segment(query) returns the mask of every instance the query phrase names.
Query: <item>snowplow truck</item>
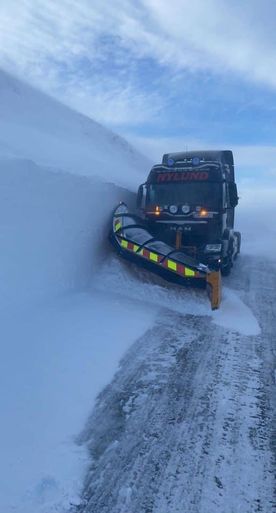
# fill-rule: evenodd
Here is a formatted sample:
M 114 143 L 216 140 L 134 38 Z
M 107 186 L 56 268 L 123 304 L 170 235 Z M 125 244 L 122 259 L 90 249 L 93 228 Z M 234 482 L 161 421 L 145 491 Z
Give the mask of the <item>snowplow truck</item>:
M 164 154 L 162 164 L 153 166 L 149 174 L 146 182 L 139 187 L 137 198 L 137 206 L 141 216 L 146 220 L 150 231 L 154 236 L 183 251 L 200 262 L 213 268 L 221 270 L 222 275 L 229 275 L 235 259 L 240 252 L 241 242 L 241 234 L 234 230 L 234 214 L 238 201 L 238 197 L 234 174 L 234 163 L 232 151 L 195 151 Z
M 238 202 L 237 188 L 234 179 L 234 165 L 232 151 L 210 151 L 188 152 L 165 154 L 161 164 L 153 166 L 145 183 L 139 186 L 137 197 L 137 213 L 130 213 L 125 203 L 120 203 L 113 212 L 112 225 L 109 237 L 111 242 L 120 256 L 157 274 L 170 281 L 184 285 L 197 283 L 206 286 L 212 309 L 219 308 L 221 297 L 221 273 L 225 275 L 229 274 L 235 259 L 240 250 L 241 238 L 240 234 L 234 230 L 234 210 Z

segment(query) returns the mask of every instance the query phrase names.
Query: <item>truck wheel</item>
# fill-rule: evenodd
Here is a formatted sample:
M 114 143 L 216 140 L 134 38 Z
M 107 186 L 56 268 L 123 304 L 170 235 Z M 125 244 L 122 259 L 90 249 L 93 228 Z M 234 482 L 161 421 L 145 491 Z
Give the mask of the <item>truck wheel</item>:
M 222 276 L 229 276 L 231 272 L 232 267 L 232 263 L 229 258 L 228 256 L 227 258 L 223 264 L 221 268 L 221 272 Z
M 233 238 L 230 238 L 229 241 L 227 256 L 224 259 L 222 263 L 221 272 L 222 275 L 224 276 L 228 276 L 230 275 L 233 264 Z
M 241 233 L 239 232 L 234 232 L 235 237 L 236 235 L 237 241 L 237 252 L 236 257 L 239 253 L 240 255 L 241 243 Z

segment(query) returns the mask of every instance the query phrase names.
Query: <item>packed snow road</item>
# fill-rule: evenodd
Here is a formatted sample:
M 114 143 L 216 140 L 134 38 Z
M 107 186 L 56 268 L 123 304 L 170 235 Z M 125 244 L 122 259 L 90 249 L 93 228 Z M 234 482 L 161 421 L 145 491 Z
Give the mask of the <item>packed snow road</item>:
M 242 300 L 252 309 L 261 327 L 261 334 L 253 336 L 245 336 L 236 331 L 217 326 L 206 316 L 185 315 L 163 308 L 155 326 L 134 344 L 125 356 L 111 384 L 101 393 L 81 440 L 90 444 L 91 464 L 84 487 L 82 504 L 77 511 L 83 513 L 271 513 L 276 507 L 275 482 L 275 458 L 276 444 L 275 409 L 276 309 L 276 265 L 255 258 L 241 257 L 231 277 L 223 282 L 228 286 L 237 290 Z

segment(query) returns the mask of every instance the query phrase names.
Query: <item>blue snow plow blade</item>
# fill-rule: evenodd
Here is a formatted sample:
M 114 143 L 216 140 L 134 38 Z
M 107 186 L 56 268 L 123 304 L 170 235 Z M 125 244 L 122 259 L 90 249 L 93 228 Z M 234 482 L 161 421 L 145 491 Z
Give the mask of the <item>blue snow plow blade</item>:
M 184 285 L 188 283 L 205 282 L 212 309 L 219 308 L 221 297 L 221 278 L 220 271 L 214 270 L 210 270 L 208 266 L 202 264 L 182 251 L 174 248 L 161 240 L 156 239 L 148 230 L 147 225 L 141 218 L 129 212 L 127 207 L 124 203 L 120 203 L 115 209 L 113 213 L 112 226 L 110 233 L 110 240 L 120 256 L 157 274 L 170 281 Z

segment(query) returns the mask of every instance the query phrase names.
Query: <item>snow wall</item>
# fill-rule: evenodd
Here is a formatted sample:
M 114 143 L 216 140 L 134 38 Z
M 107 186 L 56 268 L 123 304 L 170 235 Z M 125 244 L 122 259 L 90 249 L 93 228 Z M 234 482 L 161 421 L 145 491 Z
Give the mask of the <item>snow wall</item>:
M 25 305 L 31 301 L 37 301 L 71 290 L 80 290 L 89 287 L 95 273 L 108 253 L 109 248 L 107 238 L 112 208 L 122 199 L 132 205 L 135 195 L 113 184 L 105 184 L 95 179 L 76 176 L 40 166 L 31 161 L 14 159 L 1 159 L 0 164 L 1 199 L 0 206 L 1 240 L 1 255 L 0 279 L 2 291 L 0 301 L 3 308 L 15 302 Z
M 121 137 L 92 120 L 76 112 L 0 70 L 0 247 L 1 255 L 0 278 L 1 287 L 0 306 L 8 308 L 15 303 L 20 306 L 71 290 L 82 290 L 90 286 L 92 277 L 107 254 L 108 221 L 113 209 L 120 199 L 132 204 L 137 186 L 142 182 L 151 165 L 150 161 L 138 152 Z

